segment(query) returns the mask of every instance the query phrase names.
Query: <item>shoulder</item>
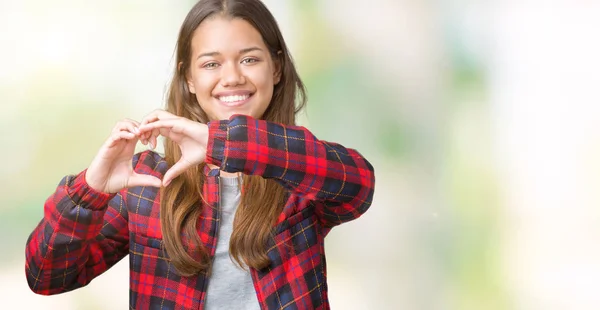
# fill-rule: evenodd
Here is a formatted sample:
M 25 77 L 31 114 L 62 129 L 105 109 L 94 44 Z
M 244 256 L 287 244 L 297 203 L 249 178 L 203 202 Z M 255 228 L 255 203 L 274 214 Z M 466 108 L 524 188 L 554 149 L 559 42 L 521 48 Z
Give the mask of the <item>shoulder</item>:
M 169 166 L 163 156 L 156 152 L 151 150 L 147 150 L 142 152 L 135 154 L 133 158 L 133 165 L 135 172 L 142 174 L 150 174 L 158 177 L 162 177 L 167 170 Z

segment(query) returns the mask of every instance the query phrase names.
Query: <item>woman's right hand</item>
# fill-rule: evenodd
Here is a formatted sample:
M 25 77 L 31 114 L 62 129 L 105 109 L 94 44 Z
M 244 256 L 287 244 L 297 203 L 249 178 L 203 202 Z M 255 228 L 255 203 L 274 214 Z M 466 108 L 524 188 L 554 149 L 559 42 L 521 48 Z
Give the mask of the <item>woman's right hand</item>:
M 132 161 L 136 144 L 139 139 L 139 123 L 132 120 L 126 119 L 117 123 L 113 129 L 111 135 L 101 148 L 86 171 L 85 179 L 89 186 L 98 191 L 106 193 L 116 193 L 125 188 L 140 186 L 147 186 L 160 187 L 162 182 L 159 178 L 149 175 L 139 174 L 133 171 Z

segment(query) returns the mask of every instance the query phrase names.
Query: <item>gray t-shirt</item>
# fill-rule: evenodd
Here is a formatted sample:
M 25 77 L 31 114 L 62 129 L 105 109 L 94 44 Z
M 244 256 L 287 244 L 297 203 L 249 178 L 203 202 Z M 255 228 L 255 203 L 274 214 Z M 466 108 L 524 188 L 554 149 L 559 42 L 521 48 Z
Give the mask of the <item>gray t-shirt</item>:
M 205 305 L 206 310 L 219 309 L 236 309 L 247 310 L 260 309 L 259 303 L 257 297 L 249 271 L 241 269 L 238 265 L 233 262 L 229 255 L 229 245 L 230 237 L 232 232 L 234 216 L 240 201 L 241 195 L 238 178 L 226 178 L 220 177 L 220 195 L 221 199 L 220 208 L 221 215 L 215 256 L 212 263 L 212 271 L 209 279 Z

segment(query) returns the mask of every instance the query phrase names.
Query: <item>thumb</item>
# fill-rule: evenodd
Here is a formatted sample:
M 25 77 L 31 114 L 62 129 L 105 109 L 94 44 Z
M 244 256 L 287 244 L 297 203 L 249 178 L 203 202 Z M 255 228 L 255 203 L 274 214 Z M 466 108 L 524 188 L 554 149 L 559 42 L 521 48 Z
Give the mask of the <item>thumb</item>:
M 142 174 L 139 174 L 134 172 L 132 176 L 129 178 L 128 187 L 142 186 L 161 187 L 162 181 L 158 178 L 154 176 Z
M 181 174 L 190 167 L 190 163 L 183 159 L 181 159 L 181 160 L 175 163 L 165 174 L 163 179 L 163 183 L 165 187 L 169 185 L 171 181 Z

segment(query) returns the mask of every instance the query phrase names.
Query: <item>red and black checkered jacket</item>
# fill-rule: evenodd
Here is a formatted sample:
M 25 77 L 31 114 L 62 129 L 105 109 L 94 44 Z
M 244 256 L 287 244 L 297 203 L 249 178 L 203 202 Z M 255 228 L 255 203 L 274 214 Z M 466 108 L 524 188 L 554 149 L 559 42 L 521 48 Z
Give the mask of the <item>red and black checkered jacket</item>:
M 291 192 L 267 245 L 270 266 L 260 270 L 250 269 L 256 293 L 262 309 L 328 309 L 324 238 L 332 227 L 357 218 L 370 207 L 374 190 L 374 174 L 372 166 L 356 151 L 337 144 L 318 140 L 305 128 L 297 126 L 285 126 L 236 114 L 229 120 L 209 122 L 209 139 L 206 162 L 218 166 L 224 171 L 256 175 L 276 180 Z M 50 295 L 73 290 L 86 285 L 128 254 L 130 262 L 130 309 L 203 309 L 209 279 L 205 276 L 179 277 L 162 246 L 162 237 L 159 220 L 159 188 L 137 187 L 122 190 L 117 194 L 108 194 L 95 191 L 86 184 L 84 171 L 77 175 L 63 178 L 54 194 L 47 199 L 44 209 L 44 217 L 29 237 L 26 248 L 26 274 L 30 289 L 39 294 Z M 204 198 L 211 207 L 204 205 L 198 224 L 198 233 L 209 252 L 214 256 L 219 220 L 218 204 L 219 200 L 219 170 L 205 168 Z M 161 178 L 168 168 L 163 158 L 151 150 L 134 155 L 134 170 L 139 173 L 153 175 Z

